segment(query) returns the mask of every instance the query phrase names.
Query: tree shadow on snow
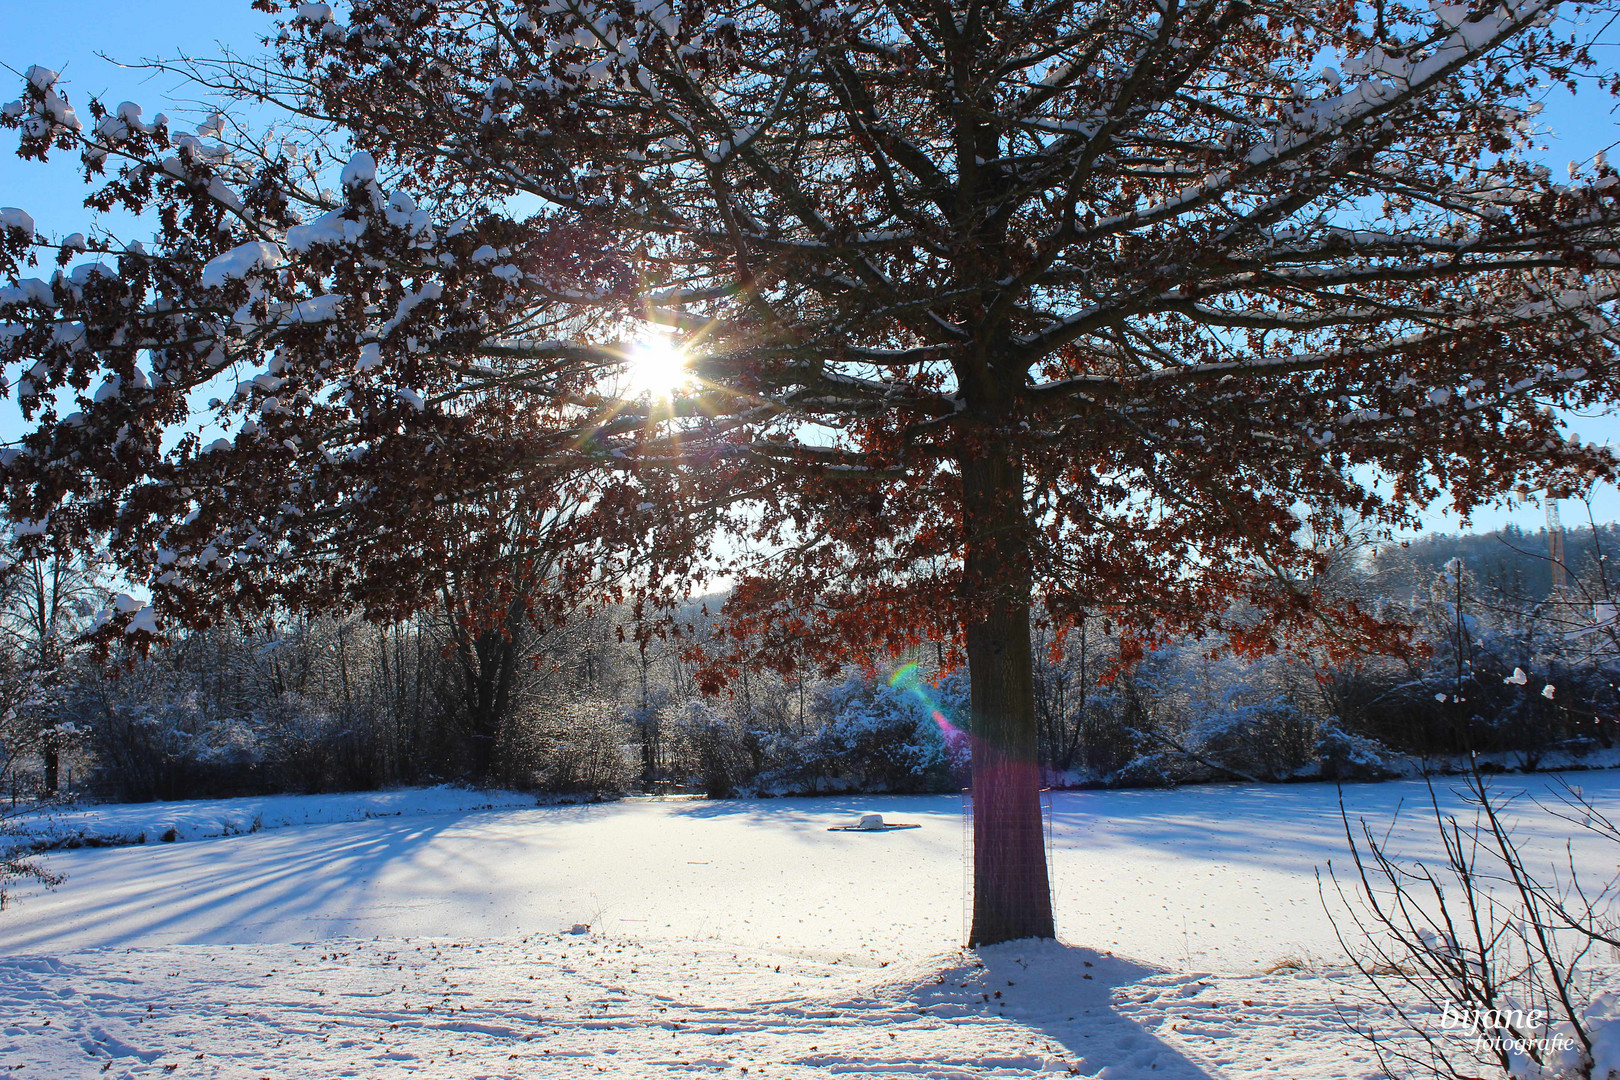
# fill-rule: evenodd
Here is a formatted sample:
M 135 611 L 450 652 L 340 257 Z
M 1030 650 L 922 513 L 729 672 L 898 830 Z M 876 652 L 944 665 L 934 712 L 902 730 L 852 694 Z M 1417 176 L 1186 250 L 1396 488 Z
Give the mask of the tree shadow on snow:
M 65 868 L 70 880 L 60 896 L 42 894 L 19 906 L 9 926 L 4 951 L 10 955 L 57 949 L 63 937 L 74 939 L 74 949 L 174 943 L 219 943 L 282 939 L 289 925 L 304 929 L 301 940 L 372 933 L 363 916 L 375 897 L 368 895 L 392 865 L 412 860 L 455 820 L 446 815 L 435 818 L 385 819 L 333 839 L 324 827 L 279 830 L 248 836 L 220 837 L 155 847 L 148 845 L 98 852 Z
M 877 812 L 895 820 L 924 821 L 931 825 L 947 823 L 959 829 L 961 800 L 959 795 L 909 795 L 829 793 L 824 795 L 757 798 L 671 800 L 665 804 L 670 813 L 693 819 L 746 819 L 753 823 L 779 825 L 801 825 L 819 828 L 842 824 L 865 813 Z
M 906 978 L 879 991 L 880 1001 L 896 1006 L 895 1022 L 915 1022 L 916 1012 L 963 1026 L 983 1052 L 976 1068 L 1021 1068 L 1091 1076 L 1110 1066 L 1109 1077 L 1150 1077 L 1168 1080 L 1211 1080 L 1213 1069 L 1166 1042 L 1115 1008 L 1115 994 L 1163 971 L 1109 954 L 1052 941 L 1031 940 L 966 951 L 953 962 L 920 979 Z M 1010 1030 L 995 1021 L 1008 1021 Z

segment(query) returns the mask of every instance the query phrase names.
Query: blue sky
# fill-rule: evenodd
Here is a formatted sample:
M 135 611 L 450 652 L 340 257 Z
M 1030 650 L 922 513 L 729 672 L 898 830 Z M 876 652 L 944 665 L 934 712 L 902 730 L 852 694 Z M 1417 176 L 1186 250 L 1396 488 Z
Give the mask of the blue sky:
M 93 95 L 113 106 L 126 99 L 145 105 L 147 119 L 160 110 L 176 117 L 201 110 L 172 98 L 180 79 L 122 66 L 96 54 L 103 53 L 127 65 L 145 58 L 216 54 L 221 44 L 246 54 L 257 50 L 259 40 L 274 23 L 270 17 L 251 9 L 249 0 L 60 0 L 51 4 L 6 3 L 0 35 L 0 63 L 20 73 L 33 63 L 62 72 L 62 87 L 86 120 L 83 104 Z M 29 210 L 42 230 L 59 235 L 81 230 L 88 218 L 81 205 L 84 191 L 74 154 L 44 166 L 15 159 L 12 142 L 0 157 L 0 202 Z M 0 101 L 17 97 L 21 84 L 21 77 L 0 68 Z
M 0 42 L 0 63 L 21 72 L 34 63 L 63 72 L 63 86 L 76 106 L 97 95 L 112 106 L 127 99 L 144 105 L 147 118 L 161 110 L 175 117 L 203 114 L 202 106 L 175 96 L 180 79 L 124 66 L 149 57 L 216 54 L 222 45 L 240 53 L 254 53 L 273 20 L 251 9 L 249 0 L 62 0 L 52 4 L 26 4 L 14 1 L 6 5 Z M 44 166 L 20 161 L 9 153 L 0 153 L 0 205 L 23 207 L 34 216 L 41 232 L 58 236 L 85 229 L 89 214 L 81 207 L 84 190 L 73 154 Z M 1557 173 L 1572 159 L 1588 159 L 1596 151 L 1614 146 L 1620 133 L 1609 102 L 1594 92 L 1575 98 L 1560 89 L 1547 95 L 1543 117 L 1554 131 L 1544 158 Z M 1476 511 L 1472 527 L 1486 531 L 1511 521 L 1532 530 L 1545 520 L 1541 506 L 1485 508 Z M 1571 417 L 1572 428 L 1588 441 L 1620 443 L 1620 417 L 1610 414 Z M 1594 510 L 1599 521 L 1620 520 L 1620 492 L 1609 486 L 1595 493 Z M 15 98 L 21 77 L 0 68 L 0 101 Z M 18 421 L 8 401 L 0 406 L 0 438 L 15 433 Z M 1430 514 L 1429 527 L 1456 530 L 1460 523 L 1447 513 Z M 1566 524 L 1584 521 L 1586 509 L 1578 504 L 1565 504 Z M 1607 47 L 1602 66 L 1616 67 L 1616 49 Z M 135 231 L 127 220 L 112 223 L 120 232 Z

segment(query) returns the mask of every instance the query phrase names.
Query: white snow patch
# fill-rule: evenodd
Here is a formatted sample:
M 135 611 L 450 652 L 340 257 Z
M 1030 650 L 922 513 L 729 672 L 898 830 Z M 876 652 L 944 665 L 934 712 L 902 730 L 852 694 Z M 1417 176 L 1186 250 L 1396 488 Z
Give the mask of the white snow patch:
M 363 185 L 374 180 L 376 176 L 376 163 L 374 158 L 369 152 L 359 151 L 353 155 L 341 173 L 341 183 L 345 188 Z M 310 6 L 327 7 L 323 4 Z M 326 17 L 331 18 L 329 9 Z
M 26 236 L 31 238 L 35 233 L 35 221 L 27 212 L 15 207 L 0 207 L 0 228 L 7 229 L 21 229 Z
M 337 318 L 345 298 L 342 294 L 328 294 L 293 303 L 284 321 L 292 323 L 313 323 L 329 321 Z
M 230 281 L 243 278 L 256 269 L 277 267 L 284 262 L 284 256 L 278 245 L 262 241 L 253 241 L 241 245 L 210 260 L 202 269 L 201 284 L 205 287 L 221 287 Z

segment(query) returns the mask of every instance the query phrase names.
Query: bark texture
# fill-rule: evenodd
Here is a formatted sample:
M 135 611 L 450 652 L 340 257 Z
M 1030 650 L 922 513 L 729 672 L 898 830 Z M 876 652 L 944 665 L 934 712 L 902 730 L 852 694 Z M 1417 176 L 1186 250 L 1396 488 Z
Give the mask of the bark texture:
M 974 899 L 970 945 L 987 945 L 1020 938 L 1055 938 L 1042 820 L 1030 625 L 1031 574 L 1022 493 L 1022 467 L 1011 453 L 993 452 L 962 462 L 967 533 L 966 585 L 975 614 L 966 630 L 973 750 Z

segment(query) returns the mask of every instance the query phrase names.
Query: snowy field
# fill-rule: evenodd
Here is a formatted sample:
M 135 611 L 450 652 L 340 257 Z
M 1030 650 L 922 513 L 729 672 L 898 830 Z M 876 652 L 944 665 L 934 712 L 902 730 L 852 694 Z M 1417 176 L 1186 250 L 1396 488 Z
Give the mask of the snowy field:
M 45 858 L 67 881 L 52 893 L 26 886 L 0 918 L 0 1070 L 19 1076 L 390 1077 L 780 1076 L 991 1077 L 1047 1074 L 1116 1077 L 1373 1076 L 1372 1055 L 1343 1025 L 1361 1001 L 1318 895 L 1316 868 L 1346 863 L 1334 787 L 1220 785 L 1173 790 L 1058 793 L 1054 810 L 1054 887 L 1062 944 L 1021 944 L 965 953 L 962 807 L 955 797 L 877 797 L 716 802 L 638 799 L 590 806 L 513 807 L 487 795 L 461 807 L 442 790 L 394 793 L 367 818 L 341 796 L 289 800 L 256 831 L 207 838 L 208 822 L 236 812 L 232 803 L 186 805 L 177 842 L 53 852 Z M 1430 850 L 1423 785 L 1400 782 L 1345 788 L 1346 803 L 1411 855 Z M 1532 816 L 1518 835 L 1530 862 L 1563 859 L 1569 826 Z M 83 811 L 74 828 L 115 833 L 114 818 L 143 829 L 174 809 L 156 805 Z M 1598 807 L 1620 814 L 1620 773 L 1570 774 Z M 864 810 L 922 827 L 877 834 L 827 832 Z M 1573 856 L 1590 881 L 1615 873 L 1613 849 L 1578 843 Z M 1546 790 L 1541 779 L 1511 777 L 1500 788 Z
M 102 846 L 186 840 L 243 834 L 294 826 L 500 807 L 534 806 L 534 797 L 518 793 L 442 786 L 429 788 L 350 793 L 316 796 L 279 795 L 230 799 L 98 805 L 19 817 L 15 827 L 28 839 L 47 846 Z

